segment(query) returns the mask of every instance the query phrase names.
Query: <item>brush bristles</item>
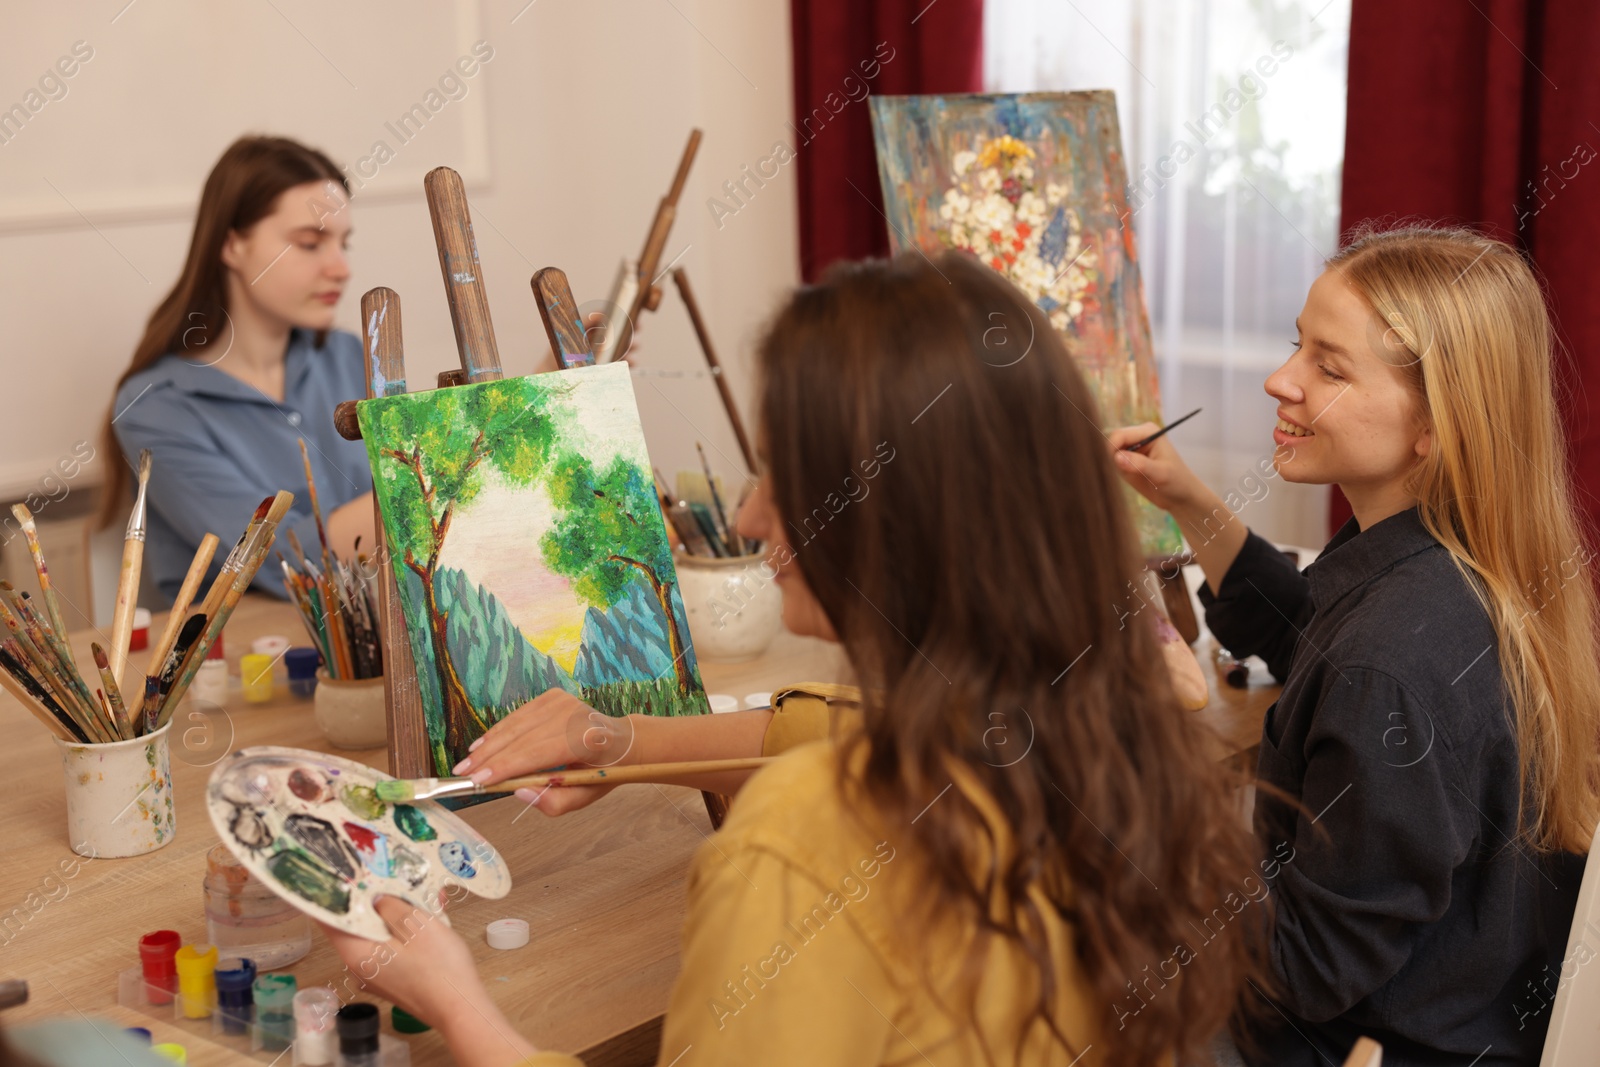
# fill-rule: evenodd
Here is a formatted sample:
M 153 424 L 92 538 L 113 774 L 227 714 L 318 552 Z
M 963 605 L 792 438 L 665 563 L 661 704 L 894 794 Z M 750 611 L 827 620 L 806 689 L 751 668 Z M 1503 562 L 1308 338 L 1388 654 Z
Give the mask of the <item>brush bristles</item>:
M 138 478 L 141 483 L 147 482 L 149 477 L 152 463 L 152 452 L 147 448 L 141 450 L 139 463 Z
M 109 668 L 109 659 L 104 650 L 98 643 L 91 644 L 92 654 L 97 668 L 104 670 Z
M 390 803 L 401 802 L 414 799 L 414 791 L 410 782 L 401 780 L 379 781 L 373 786 L 378 799 Z

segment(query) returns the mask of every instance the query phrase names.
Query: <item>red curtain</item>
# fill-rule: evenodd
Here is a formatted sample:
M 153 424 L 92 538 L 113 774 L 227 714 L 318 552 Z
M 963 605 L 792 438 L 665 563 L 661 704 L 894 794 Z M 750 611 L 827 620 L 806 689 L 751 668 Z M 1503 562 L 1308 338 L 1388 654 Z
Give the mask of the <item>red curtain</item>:
M 801 274 L 811 282 L 833 261 L 887 254 L 888 243 L 866 94 L 971 93 L 982 88 L 982 0 L 791 0 L 795 118 L 790 134 L 798 176 Z
M 1600 434 L 1591 422 L 1586 380 L 1600 377 L 1600 258 L 1600 80 L 1591 71 L 1600 47 L 1600 5 L 1590 0 L 1472 0 L 1466 3 L 1397 4 L 1391 0 L 1353 0 L 1349 56 L 1348 106 L 1341 223 L 1345 231 L 1366 219 L 1420 218 L 1467 224 L 1524 248 L 1543 274 L 1564 353 L 1558 369 L 1576 496 L 1590 523 L 1600 522 Z M 1336 489 L 1329 522 L 1334 530 L 1351 512 Z

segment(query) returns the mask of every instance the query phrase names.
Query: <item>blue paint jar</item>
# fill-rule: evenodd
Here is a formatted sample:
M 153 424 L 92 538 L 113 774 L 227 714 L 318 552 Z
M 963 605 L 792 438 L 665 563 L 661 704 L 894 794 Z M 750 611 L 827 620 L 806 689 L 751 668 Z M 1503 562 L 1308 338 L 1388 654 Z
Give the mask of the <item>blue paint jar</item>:
M 253 1001 L 253 987 L 256 977 L 256 967 L 250 959 L 234 958 L 220 961 L 214 974 L 217 993 L 217 1012 L 223 1034 L 245 1034 L 254 1018 Z
M 296 646 L 289 648 L 284 657 L 288 675 L 290 692 L 296 698 L 307 699 L 312 696 L 316 687 L 316 673 L 320 663 L 320 654 L 316 648 L 308 646 Z

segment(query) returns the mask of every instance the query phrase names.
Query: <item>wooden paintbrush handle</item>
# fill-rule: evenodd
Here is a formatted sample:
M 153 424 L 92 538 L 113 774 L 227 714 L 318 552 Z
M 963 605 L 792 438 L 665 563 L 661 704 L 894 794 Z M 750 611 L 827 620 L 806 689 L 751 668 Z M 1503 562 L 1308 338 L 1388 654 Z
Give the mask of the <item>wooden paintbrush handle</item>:
M 680 267 L 673 270 L 673 278 L 686 307 L 709 369 L 735 434 L 748 469 L 752 474 L 758 470 L 756 457 L 747 436 L 742 420 L 719 361 L 715 353 L 710 336 L 684 269 Z
M 136 609 L 144 543 L 142 539 L 130 539 L 125 542 L 113 620 L 110 655 L 111 672 L 120 680 L 126 663 L 134 613 Z
M 219 540 L 215 534 L 207 533 L 199 546 L 172 607 L 160 639 L 152 648 L 149 662 L 152 673 L 159 671 L 181 629 L 194 596 L 214 556 Z
M 482 270 L 473 233 L 468 203 L 460 174 L 447 167 L 439 167 L 429 172 L 423 180 L 462 367 L 471 383 L 498 380 L 504 375 L 494 336 Z
M 566 276 L 559 268 L 546 267 L 533 274 L 531 284 L 541 317 L 559 366 L 563 369 L 593 365 L 595 361 Z
M 496 791 L 555 786 L 569 786 L 599 784 L 622 784 L 646 782 L 672 783 L 682 779 L 716 773 L 755 770 L 772 762 L 774 758 L 750 757 L 746 758 L 632 765 L 609 768 L 587 768 L 515 777 L 493 784 L 490 788 Z

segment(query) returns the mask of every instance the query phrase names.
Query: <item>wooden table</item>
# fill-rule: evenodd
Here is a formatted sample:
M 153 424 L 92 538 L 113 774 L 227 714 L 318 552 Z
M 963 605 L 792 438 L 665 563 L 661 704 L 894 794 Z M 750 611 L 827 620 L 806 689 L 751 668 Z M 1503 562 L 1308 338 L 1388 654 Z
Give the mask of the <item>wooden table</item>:
M 677 971 L 688 859 L 712 831 L 698 792 L 678 786 L 624 787 L 588 809 L 551 820 L 512 800 L 470 807 L 462 815 L 505 854 L 515 882 L 510 896 L 497 902 L 471 897 L 451 909 L 451 922 L 472 947 L 489 990 L 514 1024 L 540 1047 L 579 1051 L 591 1065 L 652 1063 L 670 990 Z M 291 699 L 281 683 L 273 702 L 244 704 L 237 688 L 237 658 L 256 637 L 273 632 L 302 643 L 305 636 L 288 604 L 252 596 L 242 603 L 225 631 L 234 684 L 223 711 L 174 720 L 172 754 L 178 833 L 166 847 L 140 858 L 80 861 L 75 876 L 62 879 L 60 863 L 74 859 L 66 846 L 64 792 L 59 758 L 50 737 L 8 696 L 0 693 L 0 723 L 6 728 L 9 787 L 3 815 L 10 833 L 0 874 L 0 978 L 28 979 L 31 1001 L 4 1014 L 7 1026 L 46 1016 L 92 1015 L 152 1029 L 156 1040 L 183 1043 L 195 1067 L 272 1061 L 267 1053 L 248 1056 L 211 1039 L 209 1023 L 161 1021 L 116 1004 L 116 975 L 137 963 L 136 939 L 152 929 L 176 928 L 188 943 L 206 941 L 202 887 L 207 849 L 218 842 L 204 810 L 203 791 L 212 765 L 234 748 L 273 743 L 331 752 L 315 725 L 310 702 Z M 837 646 L 782 633 L 764 656 L 744 664 L 701 664 L 707 690 L 741 696 L 800 681 L 848 681 L 849 669 Z M 1255 745 L 1264 711 L 1277 691 L 1262 684 L 1241 692 L 1219 684 L 1207 645 L 1196 649 L 1214 690 L 1211 707 L 1199 713 L 1216 728 L 1224 755 Z M 303 986 L 344 983 L 348 975 L 320 933 L 309 955 L 290 968 Z M 489 920 L 509 916 L 527 919 L 533 933 L 529 947 L 505 953 L 487 948 L 482 931 Z M 450 1062 L 442 1040 L 434 1032 L 406 1037 L 418 1067 Z M 383 749 L 339 754 L 385 768 Z M 74 637 L 74 653 L 88 663 L 90 632 Z M 129 662 L 142 669 L 144 653 L 134 653 Z

